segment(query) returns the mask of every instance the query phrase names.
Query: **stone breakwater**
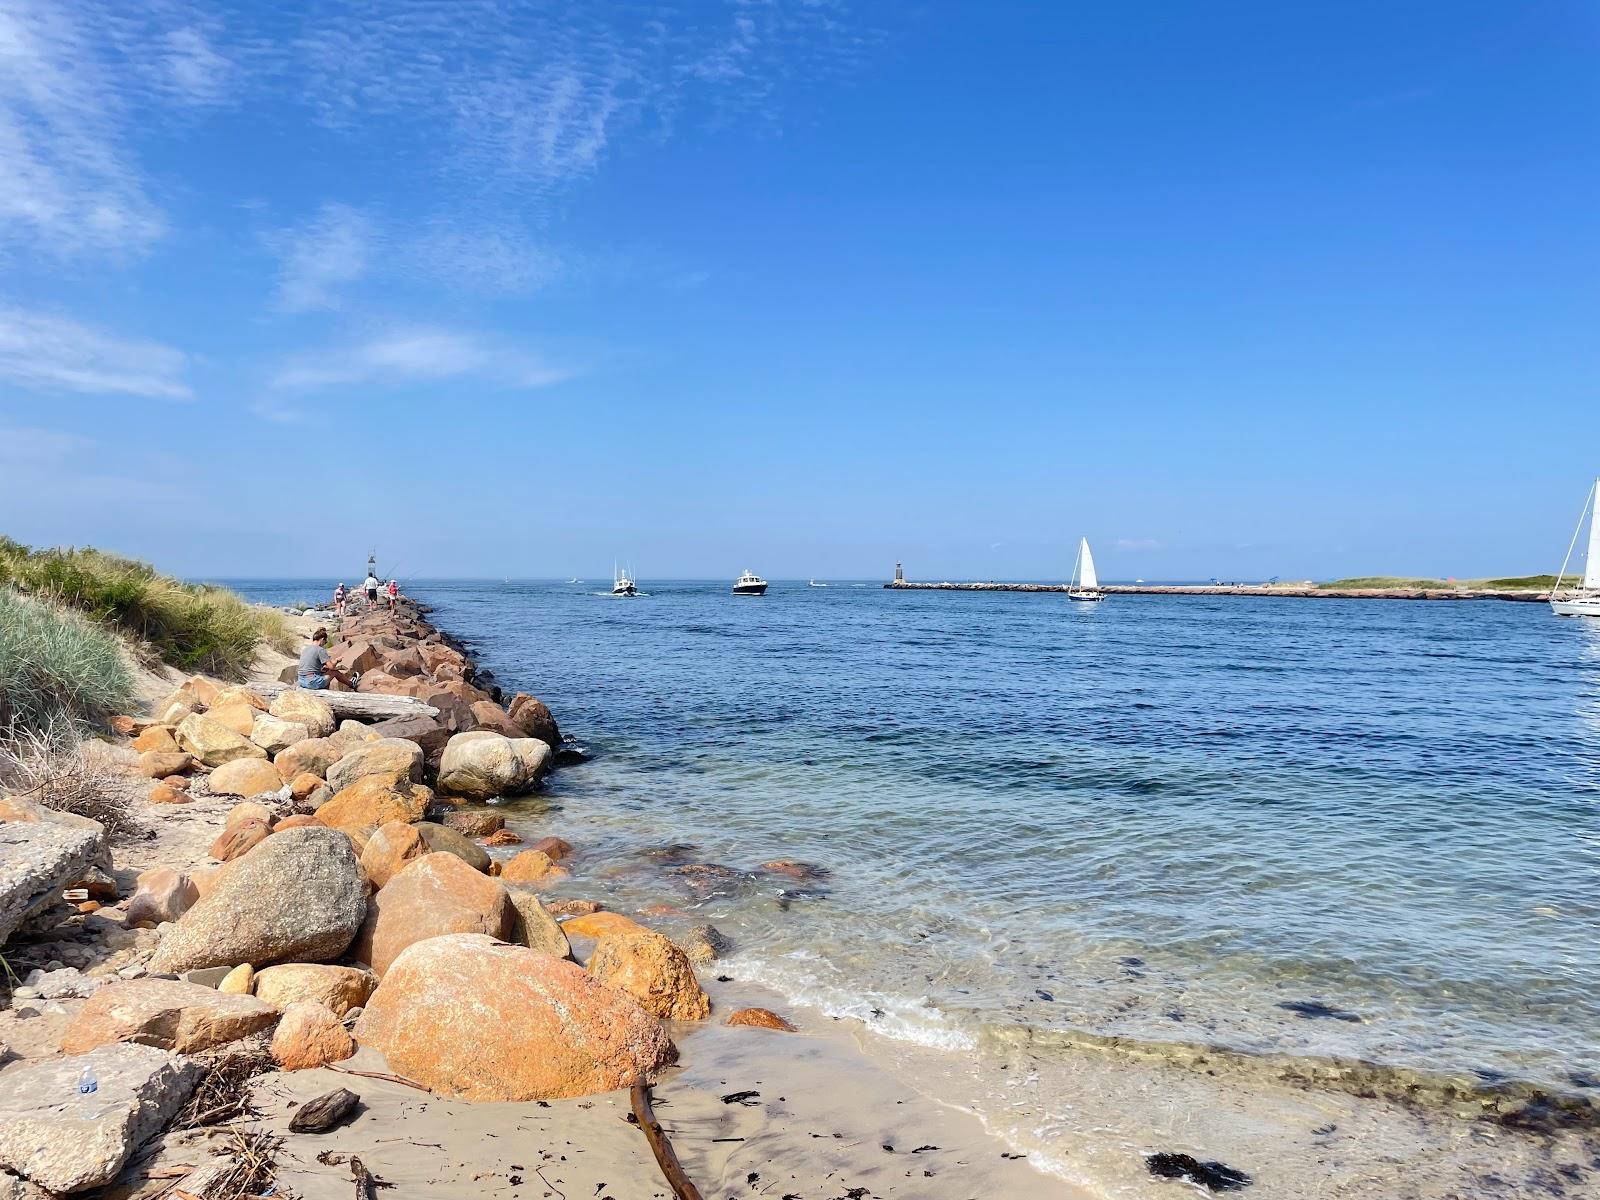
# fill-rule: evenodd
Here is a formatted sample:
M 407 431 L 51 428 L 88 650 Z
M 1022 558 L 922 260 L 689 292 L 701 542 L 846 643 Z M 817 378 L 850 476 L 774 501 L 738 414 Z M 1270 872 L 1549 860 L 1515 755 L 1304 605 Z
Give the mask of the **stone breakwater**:
M 231 685 L 196 675 L 152 706 L 150 714 L 114 720 L 125 742 L 104 754 L 137 801 L 174 816 L 204 809 L 214 832 L 205 861 L 159 861 L 135 875 L 106 858 L 100 834 L 18 797 L 0 800 L 0 830 L 73 842 L 51 881 L 32 881 L 17 917 L 32 922 L 5 953 L 26 975 L 0 1020 L 0 1038 L 13 1035 L 28 1062 L 0 1072 L 0 1196 L 79 1192 L 112 1182 L 138 1148 L 182 1111 L 204 1078 L 204 1057 L 253 1040 L 282 1072 L 327 1066 L 367 1049 L 381 1054 L 389 1070 L 438 1095 L 472 1101 L 534 1102 L 591 1095 L 650 1080 L 678 1054 L 664 1021 L 705 1021 L 712 1011 L 686 950 L 660 933 L 587 900 L 547 904 L 547 885 L 567 876 L 572 847 L 555 837 L 522 849 L 492 800 L 533 792 L 566 755 L 550 709 L 526 693 L 506 698 L 456 641 L 430 625 L 417 605 L 405 603 L 333 622 L 332 663 L 360 675 L 358 691 L 313 692 L 270 682 Z M 774 1014 L 734 1014 L 729 1023 L 784 1025 Z M 83 887 L 89 899 L 63 904 L 62 879 Z M 87 1074 L 99 1082 L 91 1093 L 65 1086 Z
M 1099 590 L 1107 594 L 1139 595 L 1218 596 L 1254 596 L 1283 598 L 1456 601 L 1489 600 L 1524 602 L 1544 602 L 1549 600 L 1549 592 L 1479 589 L 1344 588 L 1260 585 L 1103 585 Z M 1068 585 L 992 582 L 892 582 L 882 585 L 887 590 L 910 591 L 918 590 L 1065 593 L 1072 589 Z

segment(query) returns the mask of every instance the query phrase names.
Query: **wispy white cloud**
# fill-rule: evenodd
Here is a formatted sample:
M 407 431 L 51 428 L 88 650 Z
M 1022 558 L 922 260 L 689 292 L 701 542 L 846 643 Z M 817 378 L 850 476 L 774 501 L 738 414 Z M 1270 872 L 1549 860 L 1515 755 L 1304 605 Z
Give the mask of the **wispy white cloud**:
M 122 145 L 123 106 L 114 78 L 89 32 L 90 9 L 46 0 L 9 0 L 0 7 L 0 238 L 40 245 L 62 253 L 78 250 L 140 252 L 163 233 L 164 221 L 149 197 L 135 160 Z
M 1115 539 L 1112 544 L 1115 549 L 1127 551 L 1155 551 L 1163 548 L 1163 543 L 1153 538 L 1124 538 Z
M 391 331 L 353 344 L 298 356 L 279 369 L 270 381 L 273 388 L 285 392 L 309 391 L 349 385 L 401 386 L 474 376 L 493 385 L 514 389 L 537 389 L 573 378 L 578 371 L 550 363 L 540 354 L 474 333 L 419 327 Z
M 62 316 L 0 307 L 0 379 L 28 391 L 43 393 L 72 392 L 101 395 L 125 395 L 172 400 L 192 400 L 193 391 L 184 378 L 190 358 L 180 350 L 154 342 L 122 338 Z
M 375 233 L 371 222 L 361 211 L 344 204 L 326 203 L 311 221 L 298 229 L 282 231 L 269 239 L 281 253 L 282 262 L 278 283 L 278 303 L 291 312 L 337 307 L 341 287 L 361 279 L 368 270 L 373 257 Z

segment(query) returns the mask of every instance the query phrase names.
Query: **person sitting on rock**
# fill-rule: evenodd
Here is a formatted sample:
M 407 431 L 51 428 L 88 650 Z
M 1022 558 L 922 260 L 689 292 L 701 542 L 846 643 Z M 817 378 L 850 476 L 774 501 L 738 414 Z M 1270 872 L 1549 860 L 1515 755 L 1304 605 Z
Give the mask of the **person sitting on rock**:
M 355 679 L 330 663 L 326 645 L 329 636 L 326 628 L 319 627 L 313 632 L 310 643 L 301 651 L 297 675 L 297 686 L 302 689 L 313 690 L 328 690 L 330 676 L 352 690 L 356 687 Z

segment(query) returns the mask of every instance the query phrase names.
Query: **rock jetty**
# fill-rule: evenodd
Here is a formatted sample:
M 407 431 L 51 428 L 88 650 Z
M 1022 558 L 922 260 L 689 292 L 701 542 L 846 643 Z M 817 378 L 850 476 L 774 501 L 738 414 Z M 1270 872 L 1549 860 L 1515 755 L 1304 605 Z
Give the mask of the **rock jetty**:
M 172 1120 L 205 1075 L 207 1057 L 255 1041 L 263 1062 L 285 1072 L 321 1067 L 366 1051 L 418 1086 L 456 1099 L 529 1102 L 582 1096 L 647 1082 L 677 1055 L 663 1019 L 701 1020 L 711 1008 L 682 949 L 640 925 L 593 930 L 591 970 L 573 960 L 571 943 L 538 889 L 568 874 L 569 844 L 549 837 L 506 869 L 484 846 L 514 842 L 493 802 L 539 789 L 563 740 L 549 707 L 528 694 L 507 697 L 411 602 L 339 621 L 329 657 L 358 678 L 358 691 L 301 691 L 285 679 L 244 686 L 193 676 L 141 715 L 116 719 L 128 741 L 110 752 L 121 782 L 158 813 L 203 815 L 208 863 L 176 856 L 135 873 L 115 866 L 100 825 L 0 797 L 0 934 L 54 923 L 63 960 L 44 963 L 13 991 L 12 1004 L 48 1003 L 60 1019 L 21 1067 L 0 1070 L 0 1195 L 71 1194 L 103 1185 Z M 76 883 L 98 898 L 64 906 L 63 891 Z

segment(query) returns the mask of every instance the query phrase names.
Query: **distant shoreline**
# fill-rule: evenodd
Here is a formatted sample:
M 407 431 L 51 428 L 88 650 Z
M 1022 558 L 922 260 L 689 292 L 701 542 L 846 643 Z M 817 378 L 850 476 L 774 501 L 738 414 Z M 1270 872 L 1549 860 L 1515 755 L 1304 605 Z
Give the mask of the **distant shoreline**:
M 1394 587 L 1390 588 L 1353 588 L 1264 585 L 1136 585 L 1102 585 L 1100 590 L 1109 595 L 1252 596 L 1287 598 L 1452 601 L 1491 600 L 1545 603 L 1551 595 L 1547 590 Z M 1065 593 L 1071 590 L 1067 584 L 1049 584 L 982 582 L 903 582 L 884 583 L 883 588 L 894 591 L 924 590 Z

